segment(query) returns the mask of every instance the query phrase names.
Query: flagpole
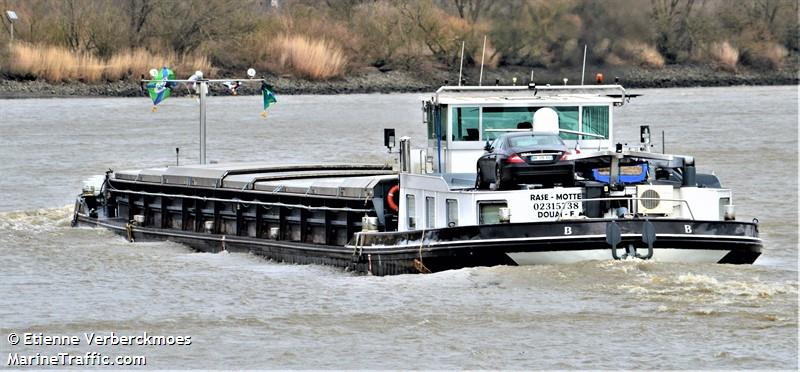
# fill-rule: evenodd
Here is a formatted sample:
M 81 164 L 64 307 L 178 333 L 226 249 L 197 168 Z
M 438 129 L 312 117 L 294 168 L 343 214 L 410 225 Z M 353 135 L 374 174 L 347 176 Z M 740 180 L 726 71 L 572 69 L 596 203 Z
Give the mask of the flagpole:
M 458 86 L 461 86 L 462 84 L 462 75 L 463 67 L 464 51 L 465 43 L 466 42 L 462 41 L 461 58 L 459 73 L 459 77 Z
M 200 81 L 199 103 L 200 109 L 200 126 L 199 130 L 200 154 L 200 164 L 205 166 L 206 162 L 206 105 L 207 81 Z
M 207 164 L 206 154 L 207 135 L 206 126 L 207 120 L 206 116 L 207 108 L 207 103 L 208 83 L 213 81 L 213 83 L 234 81 L 247 82 L 260 82 L 264 83 L 267 80 L 250 78 L 248 79 L 199 79 L 195 80 L 187 79 L 142 79 L 141 82 L 145 83 L 156 82 L 192 83 L 199 84 L 199 163 L 203 165 Z M 256 74 L 253 70 L 253 76 Z

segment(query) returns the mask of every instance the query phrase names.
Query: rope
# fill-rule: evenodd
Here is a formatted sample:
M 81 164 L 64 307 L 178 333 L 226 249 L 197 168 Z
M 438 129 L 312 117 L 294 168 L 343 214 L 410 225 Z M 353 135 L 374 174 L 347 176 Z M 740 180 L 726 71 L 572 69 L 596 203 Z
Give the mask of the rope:
M 431 273 L 431 270 L 426 267 L 423 262 L 422 251 L 424 244 L 425 227 L 424 226 L 421 232 L 420 245 L 418 253 L 419 257 L 418 259 L 414 259 L 414 267 L 419 271 L 417 272 L 428 274 L 426 273 Z
M 133 226 L 130 222 L 125 225 L 128 241 L 132 243 L 134 242 L 133 231 Z
M 359 250 L 360 249 L 361 241 L 361 235 L 360 231 L 355 233 L 355 238 L 354 249 L 352 255 L 351 262 L 352 266 L 352 270 L 356 271 L 356 267 L 358 262 L 358 258 L 360 258 L 361 254 L 363 251 L 363 249 Z
M 371 195 L 372 193 L 371 192 L 367 192 L 364 199 L 364 205 L 368 205 L 368 203 L 372 195 Z

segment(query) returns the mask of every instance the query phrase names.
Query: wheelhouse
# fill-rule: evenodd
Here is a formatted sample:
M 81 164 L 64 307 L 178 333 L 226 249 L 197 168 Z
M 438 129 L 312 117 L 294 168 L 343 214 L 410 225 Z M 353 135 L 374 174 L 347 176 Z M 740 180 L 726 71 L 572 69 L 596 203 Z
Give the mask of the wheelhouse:
M 427 126 L 427 164 L 422 168 L 437 173 L 462 173 L 475 171 L 475 161 L 482 155 L 486 141 L 491 141 L 504 132 L 531 130 L 533 114 L 541 108 L 550 108 L 558 113 L 560 134 L 569 147 L 604 149 L 613 144 L 613 106 L 622 105 L 625 99 L 625 89 L 618 85 L 544 87 L 528 86 L 505 86 L 485 87 L 449 86 L 440 88 L 430 99 L 423 102 L 424 121 Z

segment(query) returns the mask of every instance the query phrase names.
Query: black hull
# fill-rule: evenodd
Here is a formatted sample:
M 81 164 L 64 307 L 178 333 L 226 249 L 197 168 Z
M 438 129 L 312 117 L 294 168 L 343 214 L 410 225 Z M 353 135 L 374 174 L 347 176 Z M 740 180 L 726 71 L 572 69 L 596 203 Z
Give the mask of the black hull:
M 96 218 L 76 213 L 75 222 L 84 225 L 109 228 L 135 241 L 166 240 L 182 243 L 202 252 L 249 252 L 275 261 L 300 264 L 323 264 L 376 275 L 434 272 L 467 267 L 522 264 L 520 257 L 533 263 L 550 263 L 555 261 L 537 262 L 541 257 L 550 260 L 554 257 L 567 262 L 580 261 L 584 257 L 591 259 L 612 259 L 613 255 L 605 233 L 612 220 L 586 220 L 458 227 L 423 231 L 376 233 L 360 233 L 347 246 L 304 243 L 292 241 L 146 227 L 131 226 L 122 218 Z M 700 262 L 736 264 L 752 264 L 761 253 L 762 244 L 755 223 L 727 221 L 651 220 L 657 234 L 651 246 L 656 253 L 652 259 L 678 257 L 678 261 Z M 628 247 L 636 248 L 635 252 L 644 254 L 649 249 L 642 236 L 643 220 L 613 220 L 620 230 L 619 255 Z

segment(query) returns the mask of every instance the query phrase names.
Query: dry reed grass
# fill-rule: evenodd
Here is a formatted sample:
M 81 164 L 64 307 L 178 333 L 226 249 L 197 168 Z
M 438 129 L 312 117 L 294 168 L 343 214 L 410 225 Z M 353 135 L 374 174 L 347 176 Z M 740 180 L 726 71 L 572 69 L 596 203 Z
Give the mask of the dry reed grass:
M 735 48 L 727 41 L 722 41 L 724 42 L 712 43 L 708 50 L 709 58 L 721 69 L 729 71 L 735 71 L 739 60 L 739 51 Z
M 98 82 L 104 79 L 110 81 L 120 80 L 130 76 L 136 77 L 147 73 L 150 69 L 168 66 L 179 75 L 188 75 L 197 70 L 203 71 L 208 75 L 214 71 L 207 58 L 203 56 L 178 56 L 174 54 L 157 55 L 142 49 L 124 51 L 113 56 L 107 61 L 103 61 L 88 53 L 75 52 L 56 46 L 34 45 L 22 43 L 17 43 L 11 49 L 8 71 L 13 74 L 31 76 L 35 78 L 42 78 L 51 82 L 57 82 L 75 80 L 86 82 Z
M 741 45 L 742 54 L 741 52 L 740 62 L 744 65 L 748 65 L 756 68 L 765 69 L 772 69 L 782 67 L 788 55 L 787 49 L 778 43 L 765 41 L 750 41 Z
M 641 64 L 646 66 L 660 68 L 665 65 L 665 61 L 662 55 L 657 51 L 655 47 L 648 45 L 644 44 L 640 44 L 639 50 L 638 57 L 636 61 Z
M 168 66 L 177 74 L 182 76 L 191 74 L 197 70 L 203 71 L 207 77 L 215 70 L 206 56 L 188 55 L 178 56 L 174 53 L 162 54 L 157 54 L 151 53 L 143 49 L 137 49 L 124 51 L 115 55 L 107 61 L 104 71 L 104 77 L 109 80 L 116 80 L 123 79 L 127 76 L 138 76 L 144 74 L 146 75 L 150 69 Z
M 75 53 L 63 48 L 38 46 L 22 43 L 17 43 L 11 48 L 10 59 L 8 69 L 10 73 L 21 75 L 30 75 L 37 78 L 43 78 L 51 82 L 71 80 L 97 81 L 102 77 L 103 65 L 99 59 L 87 53 Z
M 779 44 L 774 42 L 770 42 L 765 45 L 762 54 L 763 58 L 767 61 L 766 65 L 770 67 L 777 68 L 782 67 L 788 54 L 788 50 L 783 46 Z
M 662 55 L 652 46 L 645 43 L 632 41 L 624 41 L 617 47 L 618 56 L 624 59 L 642 66 L 656 68 L 660 68 L 665 65 L 665 61 Z
M 343 50 L 332 42 L 314 39 L 301 35 L 281 35 L 269 42 L 265 61 L 261 64 L 269 70 L 280 73 L 289 73 L 302 77 L 315 80 L 326 80 L 343 74 L 347 66 L 347 59 Z

